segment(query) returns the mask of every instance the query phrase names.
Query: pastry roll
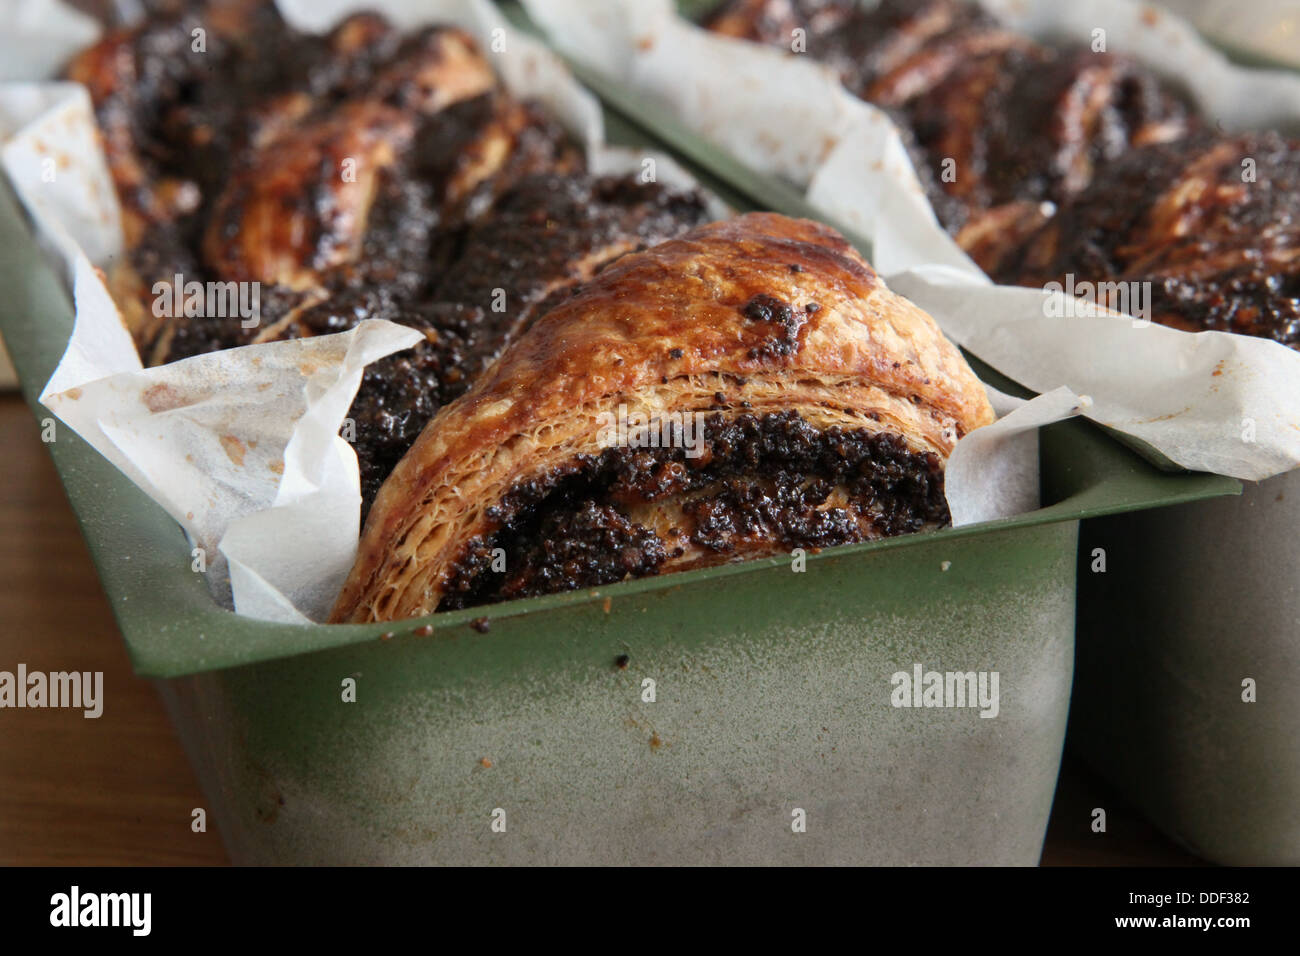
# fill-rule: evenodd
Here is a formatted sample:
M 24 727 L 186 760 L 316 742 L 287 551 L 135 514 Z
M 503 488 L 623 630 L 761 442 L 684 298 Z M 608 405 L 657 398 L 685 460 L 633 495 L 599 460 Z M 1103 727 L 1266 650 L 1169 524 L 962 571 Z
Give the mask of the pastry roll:
M 526 177 L 470 228 L 456 234 L 459 251 L 448 258 L 432 288 L 417 296 L 403 296 L 401 284 L 373 277 L 389 258 L 387 249 L 379 249 L 354 271 L 338 274 L 327 297 L 288 309 L 283 320 L 271 323 L 257 342 L 346 331 L 368 318 L 384 318 L 421 330 L 426 339 L 413 349 L 389 356 L 368 366 L 349 414 L 356 426 L 354 444 L 360 463 L 363 515 L 386 478 L 440 407 L 463 394 L 486 366 L 544 310 L 619 256 L 683 233 L 710 218 L 702 193 L 621 177 L 550 173 Z M 413 268 L 422 268 L 428 257 L 414 261 Z
M 805 30 L 807 53 L 835 70 L 848 90 L 891 113 L 939 221 L 983 270 L 994 275 L 1022 242 L 1051 216 L 1055 206 L 1086 190 L 1098 168 L 1135 148 L 1184 139 L 1203 125 L 1184 93 L 1132 59 L 1078 45 L 1039 42 L 1009 31 L 977 4 L 962 0 L 884 0 L 874 5 L 850 0 L 730 0 L 705 23 L 716 32 L 789 48 L 793 29 Z
M 927 314 L 891 292 L 841 236 L 823 225 L 757 212 L 706 226 L 610 264 L 574 294 L 541 314 L 463 396 L 439 412 L 380 489 L 363 531 L 358 558 L 331 616 L 337 622 L 388 620 L 760 556 L 866 540 L 942 526 L 950 521 L 942 487 L 946 460 L 960 436 L 994 420 L 983 386 Z
M 439 408 L 455 399 L 533 319 L 615 258 L 681 234 L 711 218 L 702 193 L 587 172 L 583 147 L 540 104 L 511 95 L 467 32 L 437 24 L 407 34 L 376 14 L 356 13 L 322 36 L 299 33 L 263 0 L 186 1 L 106 37 L 71 60 L 67 74 L 89 85 L 125 218 L 127 252 L 108 279 L 144 360 L 157 365 L 228 348 L 345 331 L 370 318 L 388 319 L 421 331 L 419 345 L 368 365 L 344 428 L 359 458 L 363 517 L 383 482 Z M 188 55 L 189 23 L 196 17 L 210 29 L 211 50 Z M 188 291 L 211 283 L 223 298 L 212 308 Z
M 1151 320 L 1187 331 L 1215 330 L 1270 338 L 1292 348 L 1300 348 L 1300 141 L 1271 132 L 1225 136 L 1205 132 L 1178 144 L 1150 146 L 1130 152 L 1104 170 L 1091 187 L 1063 206 L 1052 220 L 1028 238 L 1016 256 L 1009 257 L 996 277 L 999 281 L 1034 286 L 1055 282 L 1084 291 L 1083 283 L 1109 283 L 1122 290 L 1131 312 L 1148 311 Z

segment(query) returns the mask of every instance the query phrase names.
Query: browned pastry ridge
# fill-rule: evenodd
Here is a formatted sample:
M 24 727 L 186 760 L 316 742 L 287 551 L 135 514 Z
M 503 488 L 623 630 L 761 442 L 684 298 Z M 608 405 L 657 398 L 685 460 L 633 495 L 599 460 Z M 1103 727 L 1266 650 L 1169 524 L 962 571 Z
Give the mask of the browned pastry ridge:
M 542 315 L 461 398 L 439 412 L 381 489 L 363 531 L 358 559 L 332 613 L 334 622 L 389 620 L 520 596 L 591 586 L 809 546 L 845 543 L 939 526 L 949 521 L 942 489 L 943 467 L 958 438 L 994 419 L 983 386 L 927 314 L 891 292 L 845 240 L 827 226 L 756 212 L 704 227 L 614 262 L 567 300 Z M 698 412 L 704 424 L 693 445 L 689 432 Z

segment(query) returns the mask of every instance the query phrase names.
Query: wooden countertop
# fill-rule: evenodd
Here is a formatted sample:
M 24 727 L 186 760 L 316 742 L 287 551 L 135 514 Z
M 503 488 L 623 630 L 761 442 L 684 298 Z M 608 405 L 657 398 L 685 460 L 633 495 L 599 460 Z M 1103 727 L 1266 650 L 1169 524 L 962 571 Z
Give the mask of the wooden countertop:
M 85 719 L 79 711 L 48 709 L 0 709 L 0 865 L 210 865 L 228 862 L 216 828 L 197 835 L 190 830 L 191 810 L 207 805 L 152 684 L 134 676 L 86 548 L 32 414 L 17 393 L 0 393 L 0 445 L 7 459 L 5 491 L 0 508 L 0 670 L 13 671 L 21 661 L 31 670 L 103 671 L 105 708 L 99 719 Z M 1199 862 L 1170 843 L 1109 791 L 1095 775 L 1067 756 L 1043 856 L 1044 865 L 1193 865 Z M 1107 807 L 1109 832 L 1098 836 L 1089 829 L 1092 807 Z
M 216 864 L 227 859 L 215 827 L 197 835 L 190 830 L 191 810 L 206 804 L 152 684 L 134 675 L 74 516 L 30 410 L 16 393 L 0 394 L 0 448 L 4 449 L 7 468 L 0 518 L 0 668 L 12 672 L 21 661 L 31 670 L 103 671 L 104 712 L 99 719 L 86 719 L 80 711 L 61 709 L 0 709 L 0 865 Z

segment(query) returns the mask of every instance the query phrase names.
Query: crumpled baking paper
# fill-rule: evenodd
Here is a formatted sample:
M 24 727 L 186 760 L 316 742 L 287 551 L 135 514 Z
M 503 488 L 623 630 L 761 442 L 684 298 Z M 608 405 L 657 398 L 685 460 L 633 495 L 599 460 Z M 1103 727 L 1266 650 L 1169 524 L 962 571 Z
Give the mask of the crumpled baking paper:
M 1043 426 L 1079 415 L 1091 405 L 1091 399 L 1061 387 L 1027 400 L 1009 396 L 987 385 L 987 393 L 999 420 L 963 436 L 949 457 L 945 470 L 945 490 L 954 527 L 998 519 L 1036 510 L 1040 505 L 1038 461 L 1038 431 Z
M 218 599 L 253 617 L 301 622 L 326 615 L 354 560 L 360 511 L 359 475 L 355 452 L 339 433 L 367 363 L 417 344 L 423 337 L 419 331 L 380 320 L 367 320 L 346 333 L 251 346 L 203 355 L 151 369 L 126 369 L 103 376 L 97 358 L 118 344 L 111 339 L 117 312 L 89 262 L 81 256 L 75 264 L 77 321 L 67 354 L 40 401 L 144 490 L 184 528 L 194 549 L 187 561 L 205 571 Z
M 194 549 L 184 560 L 202 561 L 217 599 L 238 613 L 266 620 L 300 623 L 324 619 L 355 557 L 360 498 L 356 455 L 338 433 L 367 363 L 417 343 L 418 331 L 372 319 L 343 334 L 250 346 L 196 357 L 145 370 L 98 271 L 122 252 L 120 212 L 94 129 L 93 113 L 85 90 L 74 84 L 43 81 L 92 36 L 55 0 L 24 0 L 20 24 L 46 37 L 50 23 L 76 22 L 76 44 L 48 43 L 48 63 L 29 55 L 25 81 L 0 85 L 0 157 L 37 230 L 74 290 L 77 323 L 64 356 L 40 400 L 163 507 L 184 529 Z M 494 39 L 505 52 L 495 62 L 507 85 L 518 94 L 540 99 L 589 150 L 593 168 L 606 173 L 636 170 L 646 155 L 655 155 L 658 180 L 692 186 L 691 177 L 666 156 L 603 146 L 603 120 L 597 103 L 542 46 L 514 31 L 484 0 L 279 0 L 287 19 L 304 30 L 324 30 L 352 10 L 377 9 L 402 27 L 452 21 L 473 33 L 488 50 Z M 1065 390 L 1026 403 L 989 391 L 1004 419 L 960 442 L 948 474 L 947 493 L 955 524 L 967 524 L 1038 508 L 1037 427 L 1070 416 L 1087 403 Z M 0 39 L 0 53 L 22 41 L 16 34 Z
M 672 113 L 691 129 L 760 173 L 792 181 L 830 222 L 865 240 L 872 261 L 889 285 L 931 313 L 949 336 L 1010 378 L 1036 391 L 1066 387 L 1093 400 L 1082 414 L 1145 442 L 1170 464 L 1258 481 L 1300 465 L 1300 354 L 1275 342 L 1221 332 L 1189 333 L 1096 311 L 1081 300 L 993 285 L 936 221 L 893 123 L 884 113 L 845 91 L 832 71 L 809 58 L 711 34 L 676 16 L 672 0 L 523 0 L 527 11 L 563 52 Z M 1300 75 L 1237 68 L 1206 44 L 1189 25 L 1172 15 L 1129 0 L 1064 3 L 1053 0 L 984 0 L 984 5 L 1022 33 L 1091 42 L 1094 29 L 1106 30 L 1107 49 L 1134 54 L 1158 70 L 1182 80 L 1212 120 L 1231 130 L 1300 126 Z

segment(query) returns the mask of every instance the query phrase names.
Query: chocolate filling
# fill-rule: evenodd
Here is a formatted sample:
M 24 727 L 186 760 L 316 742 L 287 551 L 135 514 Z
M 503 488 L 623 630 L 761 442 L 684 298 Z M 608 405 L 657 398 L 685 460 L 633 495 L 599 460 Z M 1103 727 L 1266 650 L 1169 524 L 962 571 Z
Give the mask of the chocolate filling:
M 792 411 L 727 418 L 717 412 L 705 418 L 701 442 L 688 449 L 678 440 L 663 448 L 611 447 L 596 455 L 582 455 L 546 473 L 515 484 L 488 513 L 496 531 L 470 541 L 448 579 L 440 611 L 517 598 L 599 586 L 636 577 L 802 548 L 815 549 L 945 526 L 950 520 L 943 488 L 943 468 L 937 455 L 912 451 L 898 434 L 835 427 L 820 429 Z

